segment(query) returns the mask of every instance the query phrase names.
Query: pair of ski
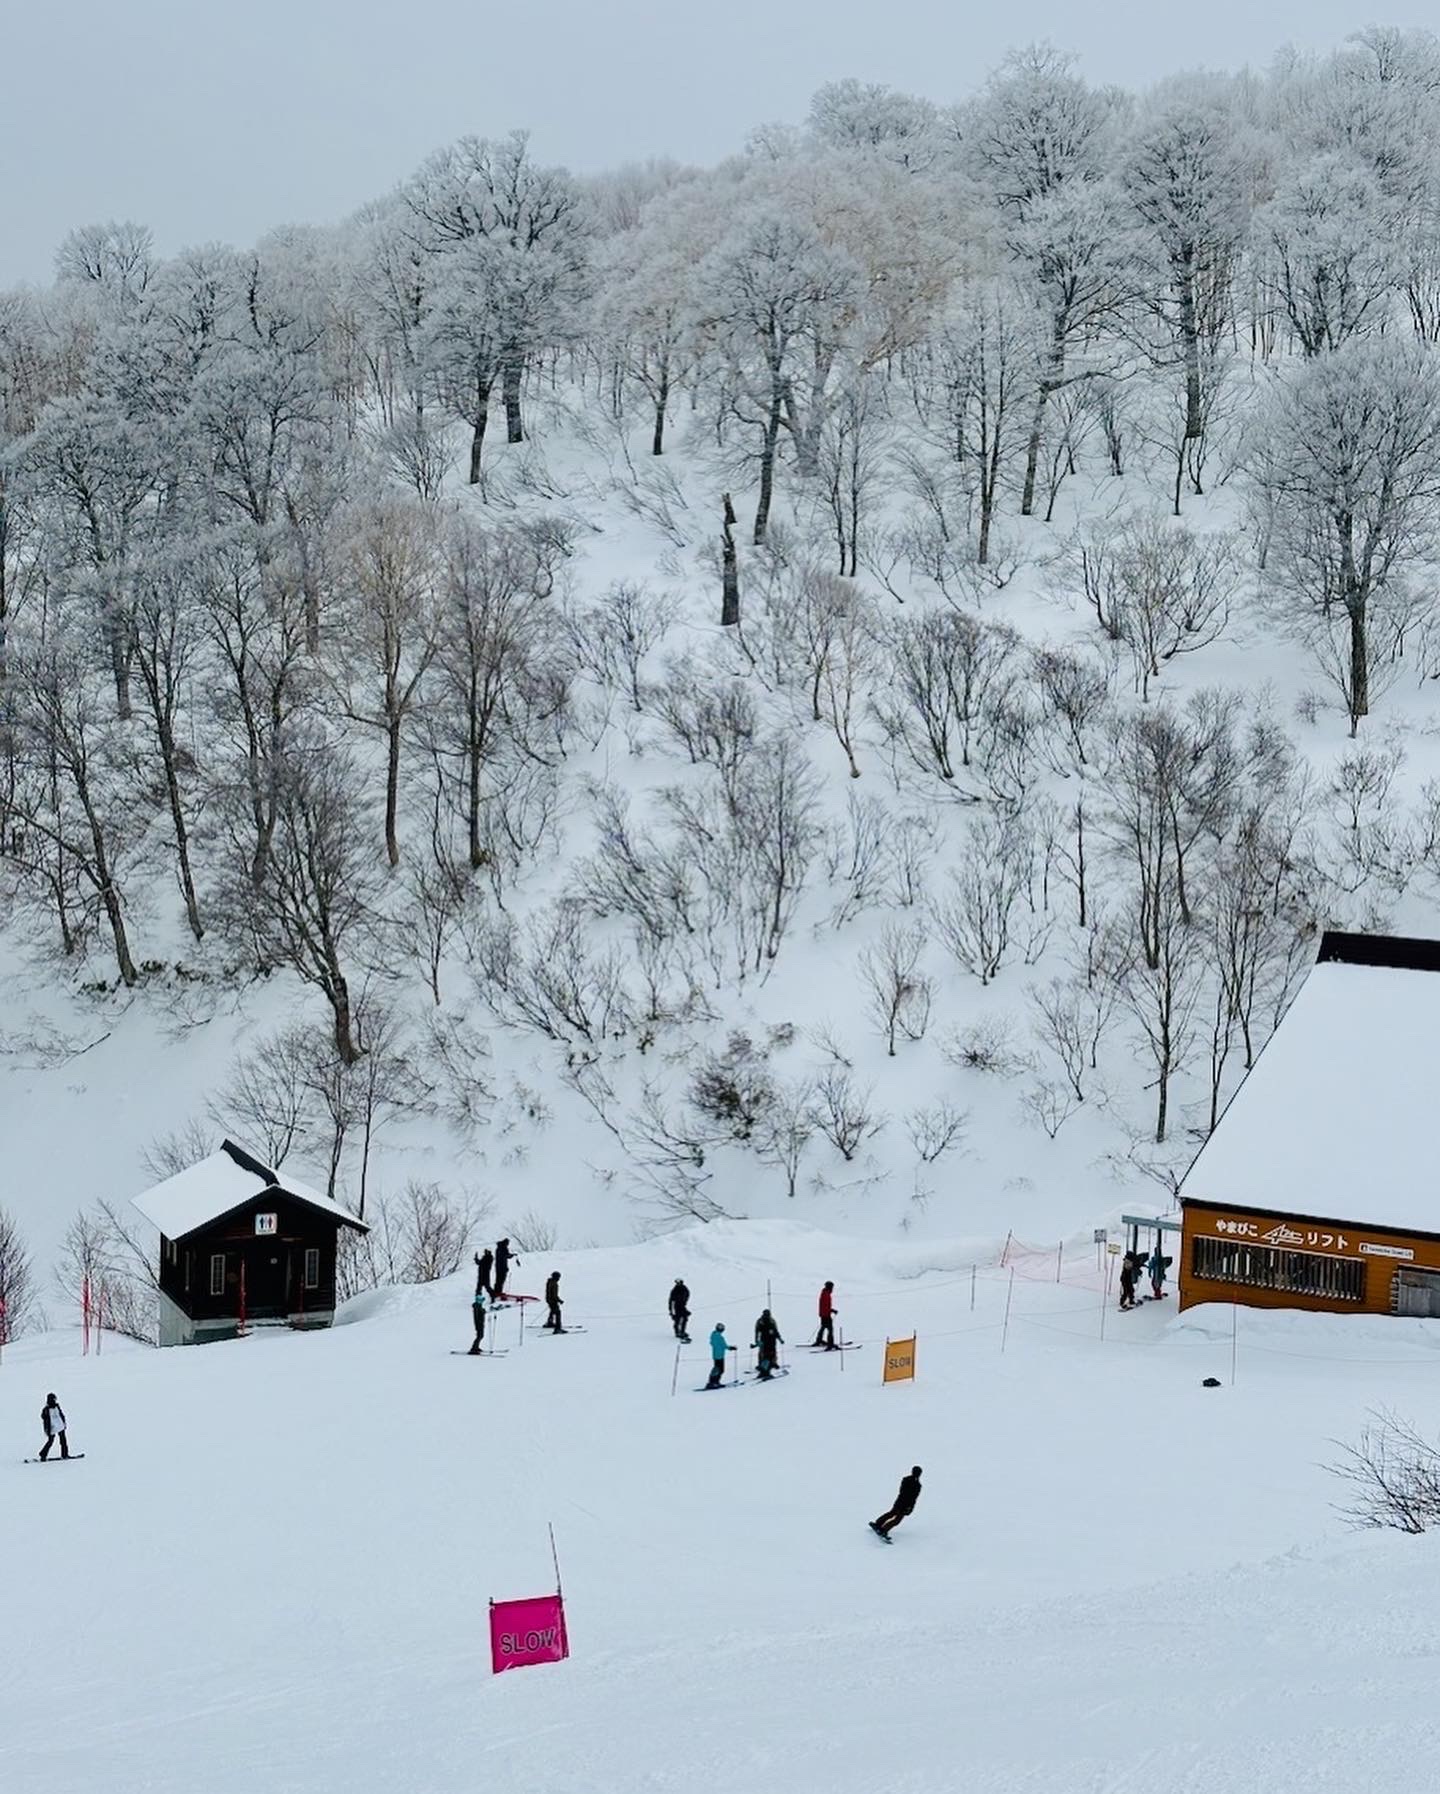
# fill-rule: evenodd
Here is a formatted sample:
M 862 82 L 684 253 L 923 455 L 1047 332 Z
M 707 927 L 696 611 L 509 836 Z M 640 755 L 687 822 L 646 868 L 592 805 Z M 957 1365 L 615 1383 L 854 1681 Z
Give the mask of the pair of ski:
M 508 1355 L 508 1349 L 496 1349 L 484 1348 L 479 1351 L 454 1349 L 450 1355 L 486 1357 L 496 1357 Z
M 832 1346 L 821 1344 L 812 1344 L 804 1349 L 814 1352 L 825 1352 L 861 1349 L 864 1342 L 846 1342 L 836 1344 Z
M 729 1388 L 736 1388 L 775 1380 L 789 1375 L 789 1367 L 780 1366 L 767 1378 L 763 1378 L 754 1372 L 747 1372 L 744 1377 L 717 1383 L 709 1383 L 696 1387 L 695 1392 L 700 1393 Z

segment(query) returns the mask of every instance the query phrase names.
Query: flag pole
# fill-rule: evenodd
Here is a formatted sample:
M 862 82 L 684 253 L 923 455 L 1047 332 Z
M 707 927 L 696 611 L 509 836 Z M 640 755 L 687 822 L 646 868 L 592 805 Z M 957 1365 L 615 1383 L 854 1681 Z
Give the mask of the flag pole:
M 555 1572 L 557 1596 L 563 1597 L 563 1590 L 553 1528 L 553 1523 L 547 1523 L 552 1554 L 552 1560 Z

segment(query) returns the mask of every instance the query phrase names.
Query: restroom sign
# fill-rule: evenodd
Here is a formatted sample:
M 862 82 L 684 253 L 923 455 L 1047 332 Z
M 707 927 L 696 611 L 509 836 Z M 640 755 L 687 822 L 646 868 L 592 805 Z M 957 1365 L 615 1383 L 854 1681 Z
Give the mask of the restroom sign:
M 273 1212 L 268 1213 L 257 1213 L 255 1217 L 255 1236 L 268 1236 L 275 1235 L 278 1230 L 278 1215 Z

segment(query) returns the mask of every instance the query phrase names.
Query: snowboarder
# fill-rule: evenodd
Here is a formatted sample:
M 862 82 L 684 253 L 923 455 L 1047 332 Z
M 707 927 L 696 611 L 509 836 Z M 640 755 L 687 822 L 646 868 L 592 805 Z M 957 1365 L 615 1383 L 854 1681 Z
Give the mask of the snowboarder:
M 1153 1298 L 1157 1300 L 1162 1299 L 1165 1294 L 1164 1285 L 1167 1271 L 1171 1262 L 1170 1258 L 1163 1255 L 1162 1246 L 1158 1241 L 1146 1267 L 1150 1276 Z
M 1136 1307 L 1135 1286 L 1136 1276 L 1135 1255 L 1127 1251 L 1122 1258 L 1120 1277 L 1120 1296 L 1119 1309 L 1123 1311 Z
M 758 1354 L 757 1370 L 760 1380 L 770 1380 L 776 1368 L 778 1360 L 777 1347 L 784 1342 L 777 1325 L 768 1307 L 758 1317 L 755 1328 L 754 1346 Z
M 886 1513 L 869 1523 L 872 1530 L 883 1538 L 887 1538 L 901 1520 L 913 1512 L 921 1491 L 921 1466 L 912 1466 L 910 1473 L 902 1478 L 896 1498 L 891 1507 Z
M 504 1299 L 504 1290 L 512 1257 L 509 1239 L 505 1238 L 498 1241 L 494 1254 L 492 1280 L 491 1284 L 493 1299 L 497 1304 Z
M 690 1293 L 682 1278 L 677 1277 L 668 1298 L 668 1308 L 672 1323 L 675 1337 L 683 1343 L 689 1343 L 688 1326 Z
M 710 1389 L 718 1388 L 724 1380 L 728 1347 L 724 1323 L 716 1323 L 709 1339 L 712 1362 L 712 1369 L 706 1387 Z
M 478 1282 L 472 1301 L 472 1313 L 474 1328 L 474 1342 L 470 1350 L 470 1355 L 478 1355 L 482 1352 L 486 1320 L 486 1291 Z
M 54 1393 L 50 1392 L 46 1397 L 45 1405 L 41 1412 L 41 1419 L 45 1434 L 45 1442 L 39 1453 L 40 1462 L 47 1460 L 52 1447 L 58 1439 L 61 1459 L 68 1459 L 70 1455 L 68 1446 L 66 1417 Z
M 830 1350 L 837 1349 L 834 1334 L 833 1281 L 826 1280 L 818 1298 L 819 1327 L 814 1343 L 816 1347 L 824 1346 Z
M 477 1293 L 482 1292 L 488 1296 L 492 1294 L 492 1268 L 494 1261 L 493 1251 L 488 1246 L 483 1254 L 474 1254 L 474 1260 L 476 1267 L 476 1283 Z
M 547 1309 L 547 1317 L 543 1325 L 557 1333 L 565 1332 L 561 1319 L 562 1300 L 559 1291 L 561 1273 L 553 1270 L 545 1281 L 544 1292 Z

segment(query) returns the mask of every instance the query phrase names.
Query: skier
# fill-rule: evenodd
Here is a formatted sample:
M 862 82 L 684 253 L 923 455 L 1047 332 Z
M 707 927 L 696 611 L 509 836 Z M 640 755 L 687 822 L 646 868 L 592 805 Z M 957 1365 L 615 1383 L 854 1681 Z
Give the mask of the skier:
M 504 1299 L 504 1290 L 512 1257 L 509 1239 L 505 1238 L 498 1241 L 493 1258 L 492 1290 L 493 1300 L 497 1304 Z
M 1119 1307 L 1122 1312 L 1137 1306 L 1135 1294 L 1135 1282 L 1136 1276 L 1135 1255 L 1127 1251 L 1122 1258 L 1120 1277 L 1120 1300 Z
M 723 1383 L 726 1366 L 726 1357 L 728 1349 L 724 1323 L 716 1323 L 709 1339 L 712 1362 L 712 1370 L 705 1388 L 712 1389 L 717 1388 Z
M 910 1473 L 902 1478 L 896 1498 L 891 1507 L 886 1513 L 869 1523 L 871 1529 L 883 1538 L 887 1538 L 901 1520 L 913 1512 L 921 1491 L 921 1466 L 912 1466 Z
M 1164 1282 L 1171 1260 L 1163 1254 L 1161 1243 L 1158 1240 L 1146 1267 L 1150 1276 L 1153 1298 L 1158 1300 L 1165 1296 Z
M 472 1301 L 472 1314 L 474 1326 L 474 1342 L 470 1350 L 470 1355 L 478 1355 L 482 1352 L 486 1320 L 486 1291 L 478 1282 Z
M 827 1280 L 820 1293 L 818 1303 L 819 1326 L 814 1343 L 816 1347 L 824 1346 L 830 1350 L 837 1349 L 834 1334 L 833 1281 Z
M 677 1277 L 668 1298 L 668 1308 L 672 1323 L 675 1337 L 683 1343 L 689 1343 L 688 1326 L 690 1293 L 682 1278 Z
M 561 1273 L 552 1270 L 546 1281 L 544 1291 L 547 1308 L 547 1317 L 543 1325 L 558 1334 L 565 1331 L 561 1319 L 562 1300 L 559 1291 Z
M 755 1328 L 754 1346 L 758 1354 L 757 1371 L 760 1380 L 770 1380 L 776 1368 L 778 1359 L 777 1347 L 784 1342 L 777 1325 L 768 1307 L 758 1317 Z
M 45 1434 L 45 1442 L 39 1453 L 40 1461 L 46 1461 L 54 1444 L 58 1439 L 61 1459 L 69 1459 L 66 1418 L 54 1392 L 49 1392 L 46 1397 L 45 1405 L 41 1412 L 41 1419 Z
M 483 1291 L 488 1297 L 492 1292 L 492 1268 L 494 1260 L 493 1251 L 487 1247 L 484 1253 L 473 1255 L 477 1273 L 476 1284 L 477 1292 Z

